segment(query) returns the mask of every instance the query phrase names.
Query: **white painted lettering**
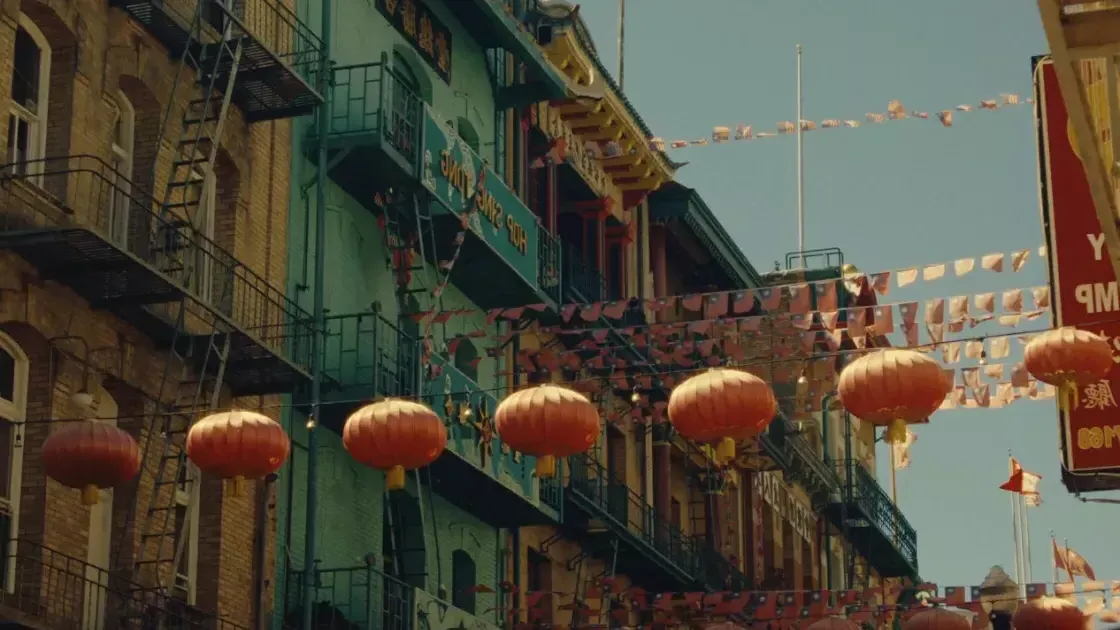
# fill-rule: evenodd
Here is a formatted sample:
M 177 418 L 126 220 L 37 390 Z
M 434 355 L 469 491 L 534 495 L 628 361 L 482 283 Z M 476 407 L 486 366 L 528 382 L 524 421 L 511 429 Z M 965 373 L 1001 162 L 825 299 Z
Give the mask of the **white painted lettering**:
M 1074 290 L 1075 300 L 1084 306 L 1088 314 L 1095 314 L 1101 312 L 1109 312 L 1120 311 L 1120 291 L 1115 280 L 1105 283 L 1088 283 L 1076 286 Z
M 1099 233 L 1097 234 L 1087 234 L 1087 238 L 1094 251 L 1094 257 L 1096 261 L 1101 261 L 1103 258 L 1103 251 L 1105 240 L 1103 233 Z

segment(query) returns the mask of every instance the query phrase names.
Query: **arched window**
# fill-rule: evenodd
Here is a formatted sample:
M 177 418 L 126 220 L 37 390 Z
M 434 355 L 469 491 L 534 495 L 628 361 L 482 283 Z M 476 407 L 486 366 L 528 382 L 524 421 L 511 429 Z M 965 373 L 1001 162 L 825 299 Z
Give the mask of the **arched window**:
M 23 453 L 20 424 L 25 420 L 29 365 L 28 358 L 16 342 L 6 335 L 0 332 L 0 537 L 6 541 L 11 541 L 18 531 L 18 515 Z M 3 578 L 5 590 L 14 593 L 15 563 L 15 542 L 10 542 L 5 552 Z
M 123 92 L 118 91 L 114 99 L 115 115 L 111 145 L 111 157 L 113 170 L 114 188 L 112 192 L 114 197 L 110 207 L 109 236 L 119 244 L 127 244 L 131 190 L 131 181 L 133 174 L 133 164 L 135 128 L 135 109 Z
M 470 614 L 474 614 L 476 609 L 476 591 L 473 587 L 477 586 L 476 577 L 476 566 L 474 561 L 468 553 L 460 548 L 452 552 L 452 605 Z
M 42 170 L 42 164 L 34 162 L 45 157 L 51 52 L 47 39 L 29 18 L 21 14 L 16 34 L 12 69 L 6 161 L 16 173 L 35 173 Z
M 421 92 L 421 83 L 411 65 L 399 51 L 394 51 L 392 58 L 392 68 L 397 77 L 405 87 L 412 91 L 414 95 L 420 96 Z
M 457 369 L 473 381 L 478 382 L 478 351 L 473 342 L 469 339 L 462 339 L 461 343 L 457 346 L 453 360 L 454 364 Z
M 457 121 L 458 134 L 463 141 L 478 155 L 480 145 L 478 133 L 470 122 L 465 118 L 459 117 Z

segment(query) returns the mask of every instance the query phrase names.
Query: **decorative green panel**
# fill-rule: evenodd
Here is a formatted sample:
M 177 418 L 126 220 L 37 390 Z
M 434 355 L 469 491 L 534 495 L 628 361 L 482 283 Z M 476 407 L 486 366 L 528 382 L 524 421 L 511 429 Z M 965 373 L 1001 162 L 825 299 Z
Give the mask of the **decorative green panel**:
M 481 239 L 534 289 L 538 287 L 538 259 L 539 239 L 536 217 L 506 185 L 495 171 L 430 109 L 426 107 L 423 126 L 423 154 L 420 177 L 424 186 L 438 202 L 433 209 L 434 213 L 467 214 L 467 203 L 474 195 L 480 168 L 485 170 L 484 193 L 475 201 L 478 211 L 473 214 L 469 229 Z M 485 278 L 477 278 L 484 283 Z
M 425 397 L 445 421 L 448 432 L 448 449 L 461 458 L 469 462 L 513 491 L 522 495 L 536 505 L 538 500 L 534 487 L 535 458 L 523 455 L 504 446 L 495 433 L 493 418 L 498 402 L 497 398 L 483 389 L 444 358 L 433 355 L 432 363 L 440 367 L 442 373 L 434 379 L 426 381 L 423 386 Z

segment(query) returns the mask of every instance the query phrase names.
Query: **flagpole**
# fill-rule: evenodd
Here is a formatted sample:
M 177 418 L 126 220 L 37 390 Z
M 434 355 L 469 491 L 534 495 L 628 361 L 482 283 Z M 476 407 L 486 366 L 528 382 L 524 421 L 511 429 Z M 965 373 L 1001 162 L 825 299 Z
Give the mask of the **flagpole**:
M 797 119 L 795 123 L 797 137 L 796 141 L 797 147 L 796 151 L 797 157 L 797 218 L 799 265 L 799 269 L 806 269 L 806 263 L 804 255 L 805 248 L 804 225 L 804 176 L 802 112 L 803 103 L 802 90 L 802 47 L 799 43 L 796 47 L 796 113 Z
M 1033 574 L 1032 553 L 1030 539 L 1029 516 L 1029 506 L 1027 505 L 1024 497 L 1020 495 L 1019 501 L 1022 514 L 1021 517 L 1023 528 L 1023 551 L 1026 568 L 1026 581 L 1029 582 L 1033 581 Z
M 897 520 L 897 516 L 901 511 L 897 509 L 898 505 L 897 495 L 896 474 L 897 465 L 896 456 L 896 449 L 894 443 L 888 443 L 888 447 L 890 452 L 890 489 L 892 502 L 896 509 L 892 513 L 896 515 L 893 530 L 895 534 L 894 544 L 898 544 L 898 537 L 899 529 Z
M 1017 509 L 1016 500 L 1017 492 L 1010 492 L 1009 494 L 1012 517 L 1012 526 L 1013 534 L 1015 573 L 1014 580 L 1021 584 L 1024 580 L 1024 573 L 1021 555 L 1020 526 L 1019 513 Z M 1014 475 L 1014 464 L 1011 449 L 1008 450 L 1009 462 L 1009 475 Z
M 1053 584 L 1059 583 L 1059 576 L 1058 572 L 1057 555 L 1053 552 L 1057 550 L 1057 545 L 1053 530 L 1050 530 L 1050 535 L 1052 542 L 1052 550 L 1051 554 L 1052 558 L 1052 566 L 1053 570 L 1052 575 Z

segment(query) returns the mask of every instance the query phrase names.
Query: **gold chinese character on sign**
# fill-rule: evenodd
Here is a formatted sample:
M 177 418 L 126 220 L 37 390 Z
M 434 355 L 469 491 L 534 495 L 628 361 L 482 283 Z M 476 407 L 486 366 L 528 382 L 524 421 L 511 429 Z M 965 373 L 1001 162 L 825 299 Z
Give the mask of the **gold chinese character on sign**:
M 418 44 L 421 50 L 426 53 L 429 57 L 434 57 L 434 37 L 431 19 L 426 13 L 420 15 L 419 21 Z
M 448 74 L 450 70 L 450 57 L 451 53 L 446 34 L 442 31 L 435 34 L 435 58 L 437 66 L 441 73 Z
M 416 38 L 416 24 L 417 10 L 415 0 L 401 0 L 401 14 L 402 26 L 406 34 L 412 38 Z
M 391 16 L 395 16 L 399 5 L 401 0 L 384 0 L 384 5 L 387 13 Z
M 1085 409 L 1097 409 L 1101 410 L 1118 406 L 1111 389 L 1110 381 L 1105 380 L 1100 381 L 1086 386 L 1083 392 L 1084 402 Z

